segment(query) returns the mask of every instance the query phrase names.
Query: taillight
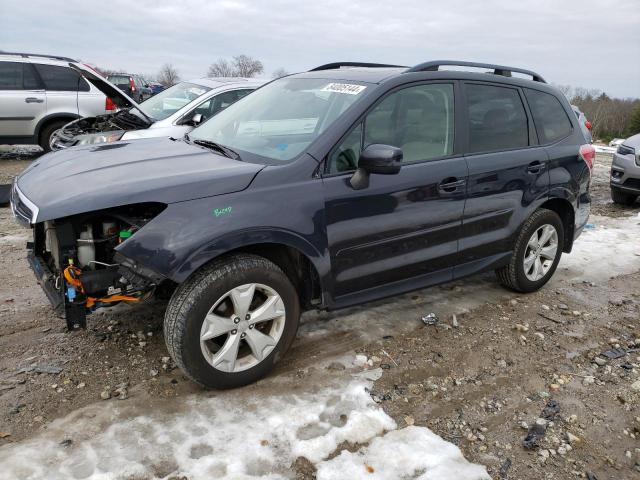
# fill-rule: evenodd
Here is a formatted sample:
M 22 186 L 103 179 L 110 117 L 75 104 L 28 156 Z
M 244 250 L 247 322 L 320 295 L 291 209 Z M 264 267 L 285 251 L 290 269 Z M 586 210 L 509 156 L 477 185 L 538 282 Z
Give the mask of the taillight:
M 131 91 L 131 92 L 135 92 L 136 89 L 134 80 L 131 78 L 129 79 L 129 83 Z
M 105 110 L 108 111 L 113 111 L 117 110 L 117 105 L 108 97 L 106 97 L 105 104 Z
M 594 146 L 590 144 L 585 144 L 580 146 L 579 153 L 580 157 L 584 160 L 588 167 L 590 171 L 594 168 L 593 167 L 596 155 L 596 151 Z
M 585 121 L 585 125 L 588 130 L 592 130 L 592 125 L 590 121 Z

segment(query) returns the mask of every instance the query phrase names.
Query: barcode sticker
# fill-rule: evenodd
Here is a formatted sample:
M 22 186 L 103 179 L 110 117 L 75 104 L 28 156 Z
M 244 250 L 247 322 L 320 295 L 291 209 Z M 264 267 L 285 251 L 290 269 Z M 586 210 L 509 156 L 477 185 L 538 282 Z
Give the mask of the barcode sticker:
M 353 95 L 357 95 L 367 88 L 366 86 L 354 84 L 334 83 L 330 83 L 321 90 L 326 91 Z

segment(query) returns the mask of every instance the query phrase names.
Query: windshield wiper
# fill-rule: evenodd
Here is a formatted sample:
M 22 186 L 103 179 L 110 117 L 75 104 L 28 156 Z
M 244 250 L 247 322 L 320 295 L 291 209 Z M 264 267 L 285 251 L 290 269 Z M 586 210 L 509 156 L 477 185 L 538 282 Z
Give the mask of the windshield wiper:
M 241 160 L 240 155 L 235 151 L 230 148 L 212 141 L 200 139 L 191 139 L 186 135 L 187 140 L 191 141 L 193 143 L 204 147 L 209 148 L 218 152 L 229 158 L 236 160 Z

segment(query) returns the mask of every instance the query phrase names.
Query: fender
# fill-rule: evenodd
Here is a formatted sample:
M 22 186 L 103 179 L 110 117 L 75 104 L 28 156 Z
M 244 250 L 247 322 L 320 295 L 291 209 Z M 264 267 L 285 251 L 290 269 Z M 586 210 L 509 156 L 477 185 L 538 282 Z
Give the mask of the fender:
M 187 258 L 183 263 L 168 276 L 172 280 L 181 283 L 200 267 L 216 258 L 233 251 L 252 246 L 263 244 L 280 245 L 293 248 L 305 256 L 318 272 L 321 284 L 324 290 L 330 270 L 328 255 L 322 253 L 309 241 L 297 233 L 279 228 L 262 227 L 254 229 L 231 232 L 212 240 Z

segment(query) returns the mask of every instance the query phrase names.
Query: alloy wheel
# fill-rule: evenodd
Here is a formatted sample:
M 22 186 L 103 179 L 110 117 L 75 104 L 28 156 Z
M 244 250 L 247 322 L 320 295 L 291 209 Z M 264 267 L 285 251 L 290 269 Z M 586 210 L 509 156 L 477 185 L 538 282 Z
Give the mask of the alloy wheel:
M 275 290 L 263 284 L 251 283 L 239 286 L 229 291 L 216 301 L 206 315 L 201 328 L 200 337 L 201 350 L 208 363 L 218 370 L 229 373 L 244 371 L 257 365 L 273 351 L 283 333 L 286 319 L 286 311 L 283 300 Z
M 543 278 L 550 270 L 556 258 L 558 251 L 558 234 L 555 227 L 549 224 L 545 224 L 538 228 L 532 235 L 527 244 L 523 261 L 525 275 L 528 280 L 535 282 Z

